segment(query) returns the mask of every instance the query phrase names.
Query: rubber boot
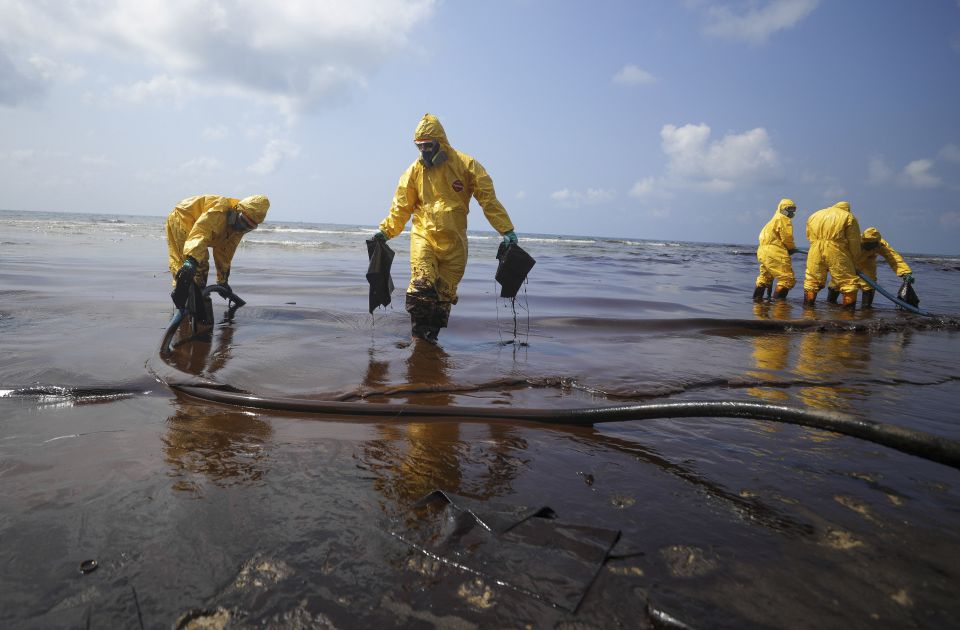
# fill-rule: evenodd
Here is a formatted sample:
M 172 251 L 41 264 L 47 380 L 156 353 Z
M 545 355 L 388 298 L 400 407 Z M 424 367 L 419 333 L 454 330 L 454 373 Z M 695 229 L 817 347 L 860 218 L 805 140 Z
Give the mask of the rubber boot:
M 827 297 L 826 299 L 828 303 L 837 304 L 840 293 L 839 290 L 832 288 L 828 287 L 827 292 Z
M 842 294 L 842 307 L 851 310 L 855 308 L 857 296 L 857 291 Z
M 861 308 L 872 308 L 872 304 L 875 294 L 874 290 L 866 291 L 862 291 Z
M 765 292 L 769 288 L 768 285 L 756 285 L 753 295 L 753 301 L 759 301 L 763 300 Z
M 804 295 L 804 302 L 803 300 L 804 305 L 814 305 L 817 294 L 817 291 L 805 290 Z
M 776 291 L 773 296 L 773 300 L 785 300 L 790 289 L 782 287 L 778 287 Z

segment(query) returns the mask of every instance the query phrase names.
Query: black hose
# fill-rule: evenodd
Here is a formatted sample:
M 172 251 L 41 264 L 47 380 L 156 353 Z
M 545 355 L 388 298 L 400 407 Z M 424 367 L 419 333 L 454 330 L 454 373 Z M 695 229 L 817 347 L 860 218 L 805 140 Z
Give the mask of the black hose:
M 771 421 L 822 429 L 870 441 L 896 450 L 960 469 L 960 442 L 922 432 L 827 411 L 800 409 L 779 405 L 738 401 L 690 401 L 666 403 L 651 403 L 575 409 L 544 409 L 454 406 L 437 406 L 312 400 L 280 397 L 265 397 L 226 389 L 183 385 L 170 385 L 173 389 L 202 400 L 243 407 L 311 413 L 375 417 L 456 418 L 515 419 L 563 425 L 591 426 L 597 423 L 662 418 L 707 417 L 732 417 Z

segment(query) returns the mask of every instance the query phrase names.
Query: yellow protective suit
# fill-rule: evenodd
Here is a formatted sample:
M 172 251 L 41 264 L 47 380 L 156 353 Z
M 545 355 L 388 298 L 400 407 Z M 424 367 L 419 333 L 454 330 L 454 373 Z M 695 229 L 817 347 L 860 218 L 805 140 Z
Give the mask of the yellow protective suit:
M 895 275 L 900 276 L 913 272 L 900 254 L 884 239 L 876 227 L 868 227 L 861 236 L 861 244 L 878 243 L 878 247 L 871 249 L 861 248 L 861 252 L 855 261 L 856 269 L 876 282 L 877 278 L 877 257 L 881 256 L 891 268 Z M 872 287 L 860 278 L 859 283 L 861 289 L 865 291 L 873 291 Z M 829 287 L 836 289 L 836 285 L 832 280 Z
M 828 271 L 843 294 L 855 293 L 859 285 L 854 262 L 861 253 L 859 223 L 852 213 L 848 202 L 841 201 L 828 208 L 817 211 L 808 218 L 806 228 L 806 236 L 810 243 L 807 259 L 804 286 L 804 291 L 817 292 L 825 286 Z
M 791 262 L 789 251 L 795 249 L 792 220 L 781 212 L 784 208 L 796 207 L 795 203 L 789 199 L 785 198 L 780 201 L 777 211 L 774 216 L 764 227 L 759 235 L 759 246 L 756 254 L 760 264 L 759 274 L 756 280 L 756 286 L 770 286 L 776 277 L 780 289 L 789 289 L 795 286 L 796 281 Z
M 411 280 L 407 290 L 407 310 L 414 316 L 433 320 L 434 326 L 445 327 L 451 306 L 457 302 L 457 287 L 464 273 L 468 255 L 467 218 L 471 196 L 477 199 L 491 227 L 501 234 L 515 229 L 505 209 L 496 197 L 492 180 L 481 164 L 470 156 L 453 149 L 439 120 L 429 113 L 423 116 L 415 130 L 414 140 L 437 140 L 447 159 L 437 165 L 427 166 L 418 158 L 401 176 L 388 216 L 380 223 L 379 228 L 389 239 L 399 235 L 409 219 L 413 216 L 410 240 Z
M 199 263 L 195 281 L 203 287 L 206 283 L 209 266 L 208 248 L 212 247 L 218 283 L 228 282 L 231 262 L 243 233 L 230 229 L 227 223 L 227 213 L 231 210 L 240 211 L 256 224 L 263 223 L 269 207 L 269 200 L 263 195 L 250 196 L 242 200 L 215 195 L 200 195 L 181 200 L 169 215 L 166 224 L 169 259 L 169 268 L 176 284 L 176 275 L 188 255 Z

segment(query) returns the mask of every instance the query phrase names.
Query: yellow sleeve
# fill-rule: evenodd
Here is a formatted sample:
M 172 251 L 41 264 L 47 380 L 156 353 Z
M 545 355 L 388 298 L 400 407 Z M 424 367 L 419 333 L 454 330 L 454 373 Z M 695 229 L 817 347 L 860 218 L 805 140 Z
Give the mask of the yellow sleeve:
M 785 248 L 789 251 L 796 248 L 794 238 L 792 221 L 787 217 L 782 215 L 784 220 L 781 221 L 781 239 Z
M 482 165 L 472 158 L 464 156 L 467 170 L 472 181 L 471 186 L 474 196 L 480 205 L 489 223 L 498 233 L 502 234 L 515 229 L 505 209 L 496 196 L 492 180 Z
M 399 235 L 419 203 L 419 197 L 416 184 L 420 173 L 415 162 L 404 172 L 399 181 L 388 216 L 379 224 L 379 229 L 389 238 L 393 238 Z
M 214 262 L 216 267 L 217 279 L 218 285 L 228 281 L 232 259 L 243 235 L 238 232 L 233 232 L 232 234 L 213 248 Z
M 899 253 L 886 242 L 885 240 L 881 239 L 880 248 L 880 254 L 898 277 L 908 273 L 912 273 L 911 269 Z
M 857 219 L 851 215 L 850 220 L 847 225 L 845 231 L 845 235 L 848 242 L 848 247 L 854 262 L 860 257 L 862 249 L 861 246 L 861 233 Z
M 183 253 L 184 257 L 189 256 L 202 263 L 208 259 L 208 248 L 215 238 L 226 233 L 226 210 L 230 209 L 228 198 L 223 198 L 202 214 L 194 224 L 184 244 Z M 214 211 L 219 209 L 223 211 Z

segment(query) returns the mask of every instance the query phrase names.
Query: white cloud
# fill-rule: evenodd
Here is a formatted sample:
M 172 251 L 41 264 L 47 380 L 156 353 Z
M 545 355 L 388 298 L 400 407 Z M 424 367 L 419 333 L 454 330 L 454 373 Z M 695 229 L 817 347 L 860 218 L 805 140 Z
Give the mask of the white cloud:
M 247 167 L 248 171 L 256 174 L 263 175 L 273 173 L 284 159 L 289 158 L 294 158 L 298 155 L 300 150 L 299 146 L 291 142 L 285 140 L 273 139 L 267 143 L 261 156 L 255 163 Z
M 951 162 L 960 162 L 960 147 L 953 144 L 946 144 L 940 151 L 938 155 L 941 159 Z M 960 3 L 960 0 L 957 2 Z
M 656 82 L 656 78 L 647 71 L 635 65 L 629 64 L 625 66 L 614 76 L 613 81 L 616 83 L 626 85 L 637 85 L 650 84 Z
M 892 178 L 893 174 L 892 170 L 883 157 L 884 156 L 876 155 L 869 158 L 868 169 L 868 180 L 870 184 L 878 185 L 887 182 Z
M 218 125 L 205 127 L 201 132 L 201 136 L 204 140 L 213 141 L 224 139 L 229 136 L 229 130 L 227 126 L 219 123 Z
M 646 198 L 656 194 L 659 189 L 659 181 L 652 177 L 647 177 L 636 182 L 629 192 L 630 197 L 642 198 Z
M 575 191 L 565 188 L 554 192 L 550 194 L 551 199 L 559 205 L 567 207 L 579 207 L 583 205 L 595 205 L 605 203 L 613 200 L 616 196 L 615 191 L 606 189 L 588 188 L 585 192 Z
M 728 40 L 741 41 L 756 45 L 765 43 L 774 33 L 794 27 L 816 9 L 821 0 L 770 0 L 760 4 L 753 2 L 748 3 L 745 10 L 735 10 L 727 3 L 708 6 L 707 11 L 708 22 L 704 29 L 706 34 Z
M 901 174 L 902 179 L 908 185 L 923 188 L 930 188 L 939 186 L 942 180 L 931 172 L 934 165 L 934 161 L 929 159 L 919 159 L 911 162 L 905 166 Z
M 130 85 L 113 87 L 113 98 L 120 101 L 138 104 L 144 103 L 159 104 L 170 104 L 180 107 L 190 100 L 208 91 L 191 80 L 163 74 L 144 81 L 139 81 Z
M 197 2 L 193 0 L 87 0 L 83 2 L 0 2 L 0 42 L 5 43 L 0 55 L 0 78 L 19 67 L 5 56 L 42 60 L 46 70 L 71 67 L 58 59 L 86 58 L 104 68 L 103 57 L 122 63 L 133 84 L 116 92 L 129 99 L 144 98 L 158 91 L 168 97 L 185 98 L 207 93 L 256 98 L 282 109 L 288 114 L 348 98 L 350 91 L 366 86 L 366 77 L 409 46 L 409 32 L 431 17 L 437 0 L 408 0 L 296 1 L 275 3 L 228 0 Z M 31 85 L 22 75 L 19 93 L 27 94 Z
M 522 191 L 517 192 L 515 196 L 516 200 L 524 200 L 528 197 L 526 191 L 520 190 Z
M 719 192 L 729 191 L 741 183 L 773 180 L 781 176 L 780 158 L 772 147 L 765 128 L 756 128 L 739 134 L 729 133 L 719 140 L 710 141 L 711 129 L 707 124 L 689 124 L 679 127 L 669 124 L 661 129 L 662 148 L 669 160 L 667 168 L 668 175 L 674 185 L 694 185 L 708 191 Z

